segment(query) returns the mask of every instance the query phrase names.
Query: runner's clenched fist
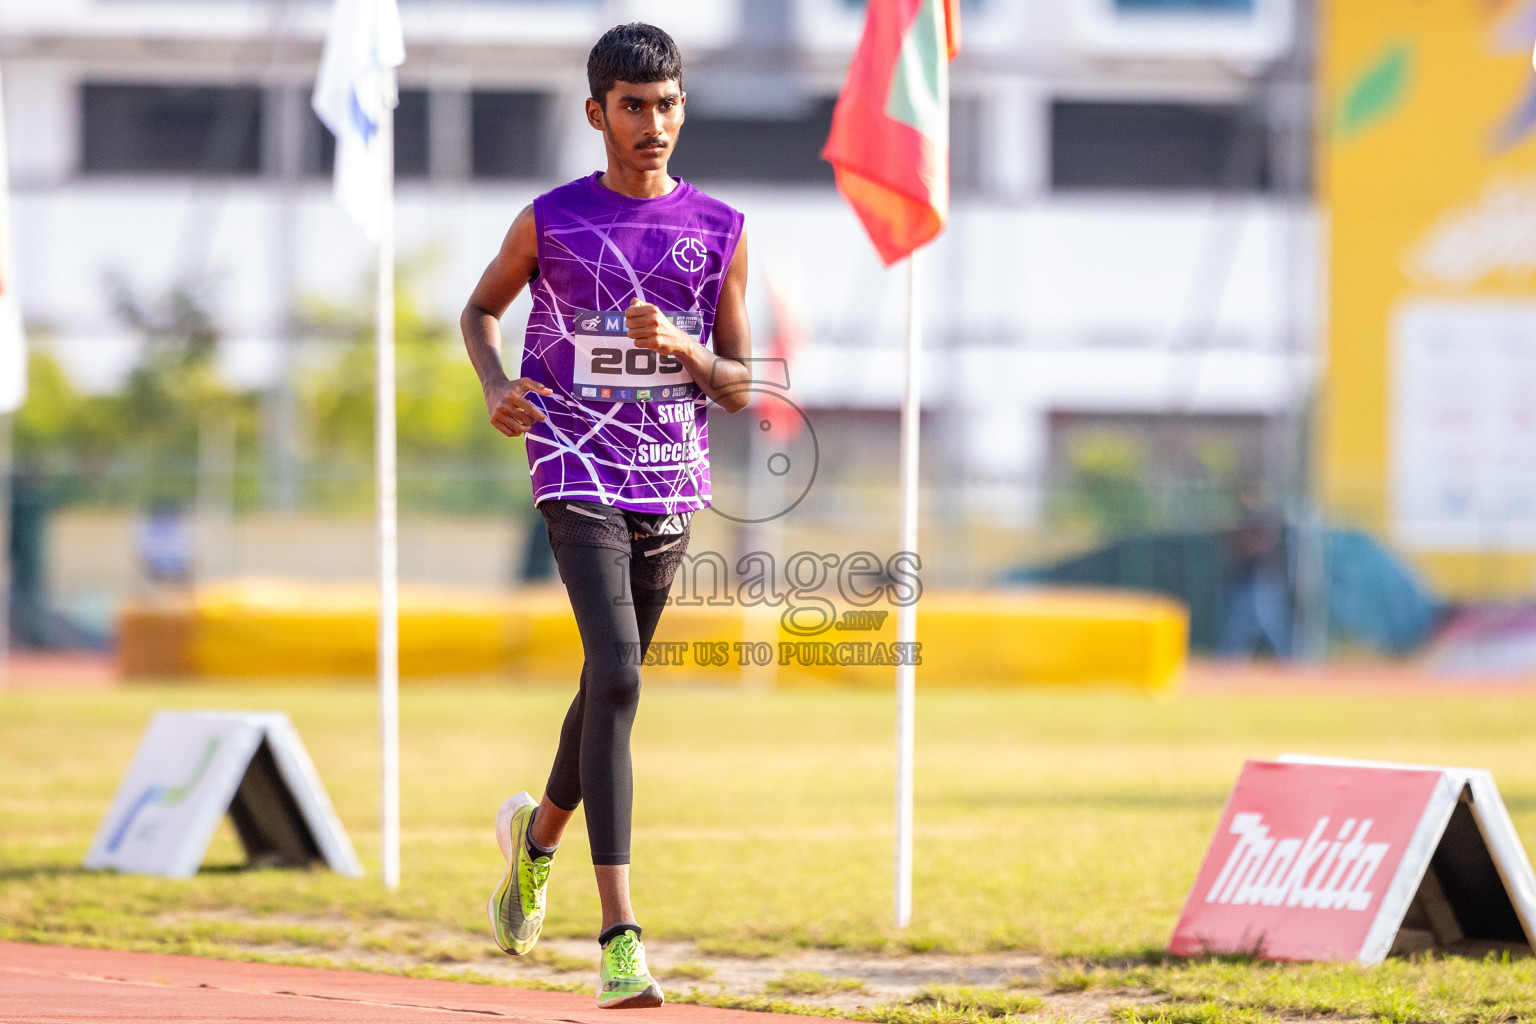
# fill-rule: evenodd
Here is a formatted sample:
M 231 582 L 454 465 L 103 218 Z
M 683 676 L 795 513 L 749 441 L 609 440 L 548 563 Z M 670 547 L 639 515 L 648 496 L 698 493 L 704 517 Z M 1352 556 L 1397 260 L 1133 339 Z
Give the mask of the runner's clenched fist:
M 655 305 L 644 302 L 636 295 L 625 312 L 628 337 L 639 347 L 651 349 L 663 354 L 680 355 L 688 352 L 697 345 L 697 341 L 679 328 Z

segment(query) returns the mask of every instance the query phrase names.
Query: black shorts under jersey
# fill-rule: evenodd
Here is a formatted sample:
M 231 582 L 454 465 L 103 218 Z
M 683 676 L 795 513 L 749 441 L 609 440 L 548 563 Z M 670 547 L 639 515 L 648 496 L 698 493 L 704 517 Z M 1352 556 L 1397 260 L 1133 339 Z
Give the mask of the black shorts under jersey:
M 551 546 L 557 557 L 561 544 L 605 548 L 631 555 L 631 585 L 638 590 L 661 590 L 669 587 L 686 553 L 690 537 L 692 512 L 672 513 L 641 513 L 585 500 L 549 499 L 536 506 L 544 517 Z

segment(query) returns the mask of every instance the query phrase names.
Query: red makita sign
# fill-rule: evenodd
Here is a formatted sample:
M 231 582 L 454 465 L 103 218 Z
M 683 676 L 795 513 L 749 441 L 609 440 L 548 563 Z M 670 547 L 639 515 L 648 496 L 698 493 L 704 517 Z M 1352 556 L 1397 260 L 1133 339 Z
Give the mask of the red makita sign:
M 1168 948 L 1175 954 L 1248 953 L 1276 959 L 1358 959 L 1383 910 L 1384 900 L 1432 803 L 1438 789 L 1448 789 L 1439 771 L 1271 762 L 1247 762 L 1234 789 Z M 1405 908 L 1394 907 L 1393 932 Z M 1433 845 L 1413 860 L 1426 862 Z
M 1276 906 L 1367 911 L 1371 907 L 1379 869 L 1394 845 L 1388 842 L 1363 842 L 1375 824 L 1374 819 L 1346 818 L 1330 841 L 1332 818 L 1321 817 L 1306 838 L 1273 836 L 1261 813 L 1237 813 L 1229 831 L 1238 838 L 1204 902 L 1218 904 Z

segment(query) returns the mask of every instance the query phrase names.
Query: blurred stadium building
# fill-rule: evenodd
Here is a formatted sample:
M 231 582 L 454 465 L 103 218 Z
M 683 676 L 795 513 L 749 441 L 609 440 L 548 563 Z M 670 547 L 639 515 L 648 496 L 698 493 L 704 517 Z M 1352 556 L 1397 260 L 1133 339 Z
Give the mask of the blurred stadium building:
M 1240 489 L 1261 484 L 1272 509 L 1298 496 L 1319 345 L 1320 235 L 1313 192 L 1311 12 L 1306 0 L 970 0 L 952 83 L 953 222 L 928 255 L 924 459 L 936 579 L 975 585 L 1019 563 L 1072 552 L 1117 532 L 1227 526 L 1241 516 Z M 0 7 L 0 57 L 11 146 L 20 293 L 33 330 L 84 390 L 117 389 L 144 346 L 105 280 L 153 297 L 191 286 L 207 299 L 225 382 L 262 391 L 262 448 L 272 479 L 256 506 L 302 507 L 308 459 L 291 378 L 308 343 L 303 310 L 317 302 L 364 308 L 370 251 L 330 199 L 330 140 L 307 106 L 329 6 L 317 0 L 6 0 Z M 768 281 L 800 305 L 806 339 L 793 370 L 790 395 L 808 410 L 823 451 L 817 487 L 788 529 L 816 524 L 812 539 L 891 534 L 903 279 L 881 268 L 818 155 L 863 9 L 852 0 L 401 0 L 408 48 L 396 129 L 400 243 L 427 313 L 451 323 L 514 213 L 541 190 L 600 166 L 601 142 L 582 119 L 585 54 L 598 33 L 619 20 L 653 20 L 675 33 L 688 56 L 689 119 L 673 169 L 747 212 L 754 260 L 753 307 L 761 345 L 773 332 Z M 717 426 L 717 451 L 740 452 L 745 427 L 728 421 Z M 519 337 L 525 300 L 506 319 L 508 339 Z

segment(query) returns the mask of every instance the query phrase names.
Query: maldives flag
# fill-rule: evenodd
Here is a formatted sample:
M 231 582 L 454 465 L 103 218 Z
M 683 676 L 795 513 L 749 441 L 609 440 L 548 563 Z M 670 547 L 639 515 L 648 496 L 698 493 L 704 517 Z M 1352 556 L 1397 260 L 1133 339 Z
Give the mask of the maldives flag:
M 834 165 L 838 189 L 858 214 L 883 261 L 890 266 L 936 236 L 947 219 L 949 191 L 948 64 L 959 50 L 959 0 L 867 0 L 864 30 L 833 115 L 832 130 L 821 156 Z

